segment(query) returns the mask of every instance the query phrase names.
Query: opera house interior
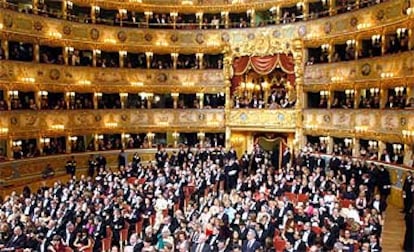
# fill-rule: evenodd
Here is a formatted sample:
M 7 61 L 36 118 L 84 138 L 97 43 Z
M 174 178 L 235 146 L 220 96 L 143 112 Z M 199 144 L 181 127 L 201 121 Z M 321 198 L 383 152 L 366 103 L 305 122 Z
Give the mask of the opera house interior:
M 156 252 L 299 252 L 340 251 L 347 252 L 414 251 L 414 40 L 414 0 L 0 0 L 0 251 L 35 252 Z

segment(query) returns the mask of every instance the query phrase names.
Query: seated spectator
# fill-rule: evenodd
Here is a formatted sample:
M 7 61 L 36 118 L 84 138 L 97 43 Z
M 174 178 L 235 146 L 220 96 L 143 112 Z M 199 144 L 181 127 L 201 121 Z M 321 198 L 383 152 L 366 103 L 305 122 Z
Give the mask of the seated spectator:
M 47 164 L 47 165 L 43 171 L 42 172 L 42 177 L 46 179 L 47 178 L 53 177 L 55 173 L 53 168 L 52 168 L 51 164 Z

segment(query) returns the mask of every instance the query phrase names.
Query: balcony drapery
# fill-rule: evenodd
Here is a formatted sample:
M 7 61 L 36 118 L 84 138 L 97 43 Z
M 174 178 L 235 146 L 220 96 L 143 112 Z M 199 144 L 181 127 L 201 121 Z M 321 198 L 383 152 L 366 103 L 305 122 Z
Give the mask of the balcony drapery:
M 276 55 L 262 56 L 255 56 L 251 57 L 247 56 L 243 56 L 235 59 L 233 63 L 234 75 L 232 82 L 232 89 L 233 91 L 239 86 L 242 81 L 242 76 L 251 68 L 257 73 L 261 75 L 267 75 L 271 73 L 275 68 L 279 68 L 287 74 L 287 78 L 291 85 L 294 85 L 295 81 L 294 63 L 292 55 L 284 54 L 274 54 Z

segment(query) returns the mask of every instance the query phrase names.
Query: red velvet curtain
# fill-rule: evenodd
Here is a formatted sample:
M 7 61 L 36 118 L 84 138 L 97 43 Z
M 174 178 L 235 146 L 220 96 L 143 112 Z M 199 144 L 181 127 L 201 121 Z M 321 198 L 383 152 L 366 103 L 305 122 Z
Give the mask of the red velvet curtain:
M 267 75 L 271 73 L 276 67 L 280 67 L 286 74 L 287 72 L 287 79 L 293 86 L 295 82 L 294 63 L 292 55 L 284 54 L 275 54 L 277 55 L 257 57 L 257 56 L 252 57 L 246 56 L 240 57 L 235 59 L 233 64 L 234 74 L 235 75 L 232 80 L 232 89 L 233 91 L 239 86 L 242 81 L 241 76 L 245 74 L 250 67 L 256 72 L 261 75 Z

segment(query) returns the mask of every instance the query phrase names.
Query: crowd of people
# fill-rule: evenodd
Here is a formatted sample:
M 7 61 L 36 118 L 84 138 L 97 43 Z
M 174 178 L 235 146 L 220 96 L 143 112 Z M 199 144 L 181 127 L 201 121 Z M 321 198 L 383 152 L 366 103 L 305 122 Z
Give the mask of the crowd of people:
M 76 159 L 69 160 L 66 167 L 69 174 L 74 175 L 67 183 L 56 182 L 51 188 L 45 187 L 33 192 L 26 187 L 22 194 L 13 193 L 2 200 L 0 211 L 0 251 L 15 251 L 20 248 L 29 251 L 65 251 L 67 246 L 76 251 L 102 251 L 109 240 L 113 251 L 189 251 L 193 252 L 224 251 L 357 251 L 381 251 L 380 238 L 382 234 L 387 198 L 390 193 L 391 183 L 389 173 L 383 166 L 334 155 L 330 160 L 324 159 L 309 146 L 295 155 L 286 147 L 280 161 L 276 152 L 266 151 L 256 144 L 251 153 L 245 152 L 240 158 L 232 147 L 228 152 L 221 147 L 189 149 L 181 148 L 170 155 L 160 146 L 152 162 L 143 163 L 136 153 L 130 162 L 124 152 L 119 153 L 118 167 L 108 167 L 105 157 L 101 155 L 88 161 L 88 176 L 76 176 Z M 405 180 L 407 213 L 411 213 L 414 186 L 411 176 Z

